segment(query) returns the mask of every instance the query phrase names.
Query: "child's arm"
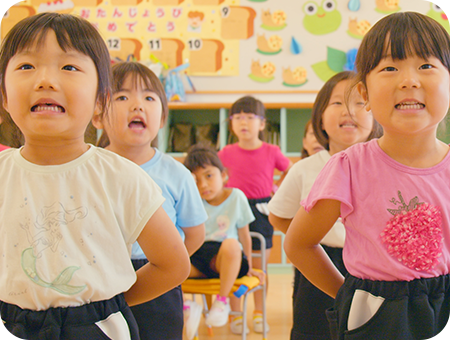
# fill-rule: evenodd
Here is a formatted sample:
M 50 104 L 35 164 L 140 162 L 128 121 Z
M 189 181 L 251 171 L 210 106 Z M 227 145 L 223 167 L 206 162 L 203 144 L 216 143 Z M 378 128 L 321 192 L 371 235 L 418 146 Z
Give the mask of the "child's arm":
M 290 160 L 289 159 L 289 164 L 286 170 L 281 172 L 280 174 L 280 178 L 276 181 L 275 185 L 278 187 L 280 186 L 286 176 L 288 172 L 291 168 L 293 166 L 293 162 Z
M 270 212 L 269 215 L 269 221 L 272 226 L 278 230 L 279 230 L 285 234 L 286 234 L 289 227 L 293 219 L 289 218 L 282 218 L 278 216 L 277 216 Z
M 195 226 L 191 227 L 181 228 L 185 234 L 185 240 L 184 242 L 189 255 L 190 256 L 195 253 L 196 249 L 197 251 L 203 243 L 205 238 L 205 226 L 203 222 L 202 224 Z
M 308 280 L 331 297 L 335 298 L 338 291 L 344 281 L 343 277 L 334 265 L 319 243 L 332 227 L 340 215 L 340 202 L 335 200 L 319 200 L 308 213 L 301 207 L 294 218 L 287 232 L 284 244 L 284 248 L 286 253 L 289 258 Z
M 260 282 L 264 282 L 264 273 L 258 272 L 260 271 L 255 271 L 253 270 L 252 259 L 252 242 L 249 230 L 249 226 L 247 225 L 241 228 L 238 228 L 238 236 L 239 240 L 243 247 L 243 251 L 247 258 L 249 269 L 248 276 L 257 276 L 260 281 Z
M 151 300 L 182 283 L 188 277 L 190 270 L 190 263 L 189 256 L 180 235 L 165 211 L 160 206 L 149 220 L 139 236 L 137 240 L 149 262 L 137 271 L 137 281 L 124 295 L 127 302 L 130 306 L 136 305 Z

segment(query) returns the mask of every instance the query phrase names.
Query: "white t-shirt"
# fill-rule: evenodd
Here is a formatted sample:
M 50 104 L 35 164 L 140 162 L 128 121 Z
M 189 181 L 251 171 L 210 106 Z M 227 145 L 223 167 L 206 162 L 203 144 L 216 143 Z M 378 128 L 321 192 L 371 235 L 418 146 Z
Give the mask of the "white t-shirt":
M 131 247 L 150 218 L 164 201 L 159 188 L 147 174 L 135 164 L 109 151 L 92 146 L 89 150 L 77 159 L 63 165 L 47 166 L 36 165 L 25 160 L 17 149 L 10 149 L 0 153 L 0 227 L 0 247 L 2 255 L 0 261 L 0 300 L 29 310 L 43 310 L 53 307 L 79 306 L 91 302 L 109 299 L 118 294 L 126 291 L 136 282 L 136 275 L 130 260 Z
M 324 150 L 309 157 L 296 162 L 291 168 L 277 191 L 268 204 L 268 208 L 271 213 L 281 218 L 292 219 L 295 215 L 300 207 L 300 202 L 307 197 L 316 178 L 331 156 L 328 151 Z M 345 237 L 345 229 L 340 219 L 339 219 L 332 228 L 322 240 L 321 244 L 331 247 L 339 248 L 343 248 Z

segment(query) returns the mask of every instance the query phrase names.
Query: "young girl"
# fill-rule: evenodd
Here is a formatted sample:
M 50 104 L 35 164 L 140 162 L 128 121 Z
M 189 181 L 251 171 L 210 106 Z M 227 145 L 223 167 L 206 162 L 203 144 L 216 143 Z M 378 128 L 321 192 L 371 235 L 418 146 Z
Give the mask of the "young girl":
M 184 241 L 189 254 L 192 255 L 204 241 L 205 230 L 204 223 L 208 219 L 191 173 L 180 163 L 151 146 L 151 142 L 157 137 L 159 129 L 164 126 L 168 115 L 168 106 L 163 86 L 155 74 L 145 66 L 136 62 L 124 62 L 116 64 L 112 67 L 113 79 L 113 90 L 111 112 L 104 120 L 101 115 L 95 115 L 93 120 L 94 126 L 104 130 L 100 142 L 103 147 L 128 159 L 137 164 L 151 176 L 162 190 L 165 201 L 162 206 L 177 228 Z M 181 289 L 179 286 L 151 301 L 132 307 L 132 311 L 138 323 L 141 339 L 181 340 L 183 327 L 183 302 Z M 136 270 L 149 262 L 138 243 L 134 243 L 132 250 L 132 259 L 133 265 Z
M 254 217 L 244 194 L 237 188 L 224 188 L 226 173 L 222 164 L 215 151 L 206 146 L 194 145 L 189 151 L 184 162 L 185 166 L 192 172 L 196 179 L 198 189 L 209 217 L 206 223 L 206 241 L 191 257 L 192 264 L 190 277 L 206 277 L 211 278 L 220 277 L 220 292 L 213 304 L 206 320 L 207 324 L 217 327 L 227 324 L 230 306 L 227 300 L 236 278 L 248 275 L 256 275 L 261 281 L 265 278 L 261 273 L 253 270 L 251 251 L 251 239 L 248 224 L 253 221 Z M 239 298 L 230 297 L 231 309 L 235 311 L 240 311 Z M 232 331 L 236 333 L 242 333 L 242 318 L 238 324 L 233 324 Z
M 249 200 L 252 211 L 256 219 L 250 225 L 250 230 L 261 233 L 266 239 L 266 249 L 261 249 L 258 239 L 252 243 L 253 250 L 266 252 L 266 258 L 269 258 L 272 245 L 273 228 L 268 219 L 267 202 L 269 202 L 273 186 L 273 178 L 274 168 L 286 173 L 292 164 L 289 159 L 282 154 L 278 146 L 265 143 L 259 138 L 265 126 L 265 108 L 262 102 L 250 96 L 246 96 L 240 99 L 233 104 L 230 110 L 231 130 L 238 137 L 238 142 L 224 147 L 218 154 L 228 173 L 227 187 L 232 187 L 241 189 Z M 254 332 L 263 333 L 263 318 L 262 314 L 263 302 L 263 291 L 258 291 L 254 293 L 255 303 L 255 309 L 253 319 Z M 263 269 L 260 260 L 254 260 L 254 267 L 267 271 L 267 266 Z
M 304 135 L 302 141 L 301 159 L 303 159 L 315 154 L 320 151 L 324 150 L 324 147 L 317 141 L 312 124 L 312 120 L 310 118 L 305 125 L 304 131 Z M 270 219 L 270 213 L 269 215 L 269 221 Z
M 340 339 L 428 339 L 439 333 L 448 321 L 450 301 L 449 290 L 450 247 L 449 208 L 450 189 L 447 183 L 450 176 L 450 161 L 449 146 L 435 138 L 437 127 L 447 114 L 450 98 L 450 39 L 445 29 L 429 17 L 413 12 L 391 14 L 378 21 L 363 39 L 356 61 L 357 77 L 357 88 L 366 102 L 366 110 L 371 110 L 374 117 L 384 129 L 384 137 L 356 145 L 332 157 L 319 175 L 301 209 L 296 215 L 286 235 L 285 250 L 292 261 L 312 283 L 331 296 L 336 298 L 335 309 L 327 312 L 333 334 Z M 343 252 L 346 267 L 349 273 L 345 280 L 318 245 L 340 215 L 346 228 L 346 240 Z
M 104 113 L 110 92 L 110 61 L 107 47 L 96 29 L 87 21 L 74 16 L 51 13 L 44 13 L 25 19 L 12 28 L 4 40 L 0 52 L 0 73 L 2 88 L 3 106 L 23 133 L 25 142 L 23 148 L 5 150 L 0 153 L 1 192 L 0 211 L 1 252 L 0 305 L 1 318 L 10 332 L 19 338 L 31 339 L 139 339 L 136 323 L 128 305 L 135 305 L 154 298 L 181 283 L 189 274 L 189 257 L 175 227 L 161 206 L 163 199 L 160 190 L 147 174 L 134 164 L 108 151 L 84 143 L 84 133 L 94 113 Z M 137 239 L 150 262 L 135 274 L 129 258 L 131 246 Z
M 355 89 L 347 101 L 346 97 L 354 73 L 346 71 L 337 74 L 327 81 L 317 95 L 312 111 L 312 124 L 317 139 L 325 149 L 295 164 L 288 173 L 282 184 L 268 205 L 270 211 L 269 218 L 274 227 L 286 233 L 293 218 L 300 207 L 300 201 L 306 197 L 319 173 L 331 156 L 356 143 L 363 142 L 379 136 L 379 126 L 374 120 L 371 113 L 365 110 L 363 106 L 363 100 Z M 293 327 L 291 331 L 291 340 L 298 339 L 307 339 L 311 337 L 318 339 L 330 339 L 330 333 L 325 311 L 333 306 L 334 300 L 310 283 L 297 269 L 295 275 L 293 301 Z M 332 229 L 320 242 L 327 254 L 343 275 L 347 273 L 342 260 L 342 249 L 344 245 L 345 231 L 341 221 L 337 220 Z

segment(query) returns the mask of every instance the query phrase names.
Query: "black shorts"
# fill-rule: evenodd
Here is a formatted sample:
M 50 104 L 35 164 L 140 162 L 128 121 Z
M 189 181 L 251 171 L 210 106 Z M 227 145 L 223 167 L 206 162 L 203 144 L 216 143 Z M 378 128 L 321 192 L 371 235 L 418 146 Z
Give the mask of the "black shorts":
M 295 268 L 295 275 L 293 295 L 293 325 L 290 340 L 329 340 L 331 337 L 328 321 L 326 315 L 326 310 L 334 306 L 334 299 L 319 289 L 311 283 Z M 339 271 L 345 276 L 347 272 L 342 259 L 342 248 L 334 248 L 321 245 L 327 254 Z
M 190 257 L 192 265 L 208 278 L 218 278 L 220 277 L 219 273 L 211 269 L 210 264 L 214 257 L 218 254 L 221 242 L 207 241 Z M 237 278 L 240 278 L 248 274 L 249 268 L 247 258 L 241 250 L 242 255 L 242 259 L 240 271 Z
M 433 338 L 445 327 L 449 319 L 450 307 L 450 274 L 428 279 L 418 279 L 410 281 L 376 281 L 359 279 L 349 274 L 337 295 L 334 308 L 327 311 L 327 316 L 329 321 L 333 339 L 386 339 L 419 340 Z M 360 295 L 369 293 L 376 297 L 382 297 L 381 304 L 372 316 L 367 320 L 363 319 L 361 325 L 349 331 L 348 326 L 351 305 L 357 290 Z M 355 308 L 354 315 L 360 316 L 365 314 Z
M 77 307 L 64 307 L 51 308 L 41 311 L 24 310 L 17 306 L 0 301 L 0 309 L 1 317 L 8 331 L 17 337 L 22 339 L 41 340 L 55 339 L 66 340 L 77 340 L 81 339 L 98 340 L 103 340 L 110 339 L 96 323 L 101 321 L 106 325 L 112 322 L 117 318 L 124 318 L 127 323 L 119 322 L 114 324 L 111 328 L 118 325 L 128 326 L 128 330 L 124 328 L 120 330 L 124 332 L 129 332 L 132 340 L 138 340 L 140 339 L 136 321 L 122 294 L 120 294 L 109 300 L 94 302 Z M 115 317 L 111 318 L 114 313 Z
M 137 322 L 140 334 L 142 340 L 182 340 L 182 335 L 184 322 L 183 315 L 183 300 L 181 286 L 179 286 L 150 301 L 130 307 Z M 132 260 L 133 265 L 135 270 L 137 270 L 149 261 L 145 260 Z
M 250 231 L 258 232 L 265 238 L 266 244 L 266 249 L 271 249 L 273 246 L 273 238 L 274 228 L 270 223 L 268 219 L 268 215 L 264 214 L 257 208 L 257 204 L 266 204 L 270 201 L 271 197 L 265 197 L 267 198 L 255 199 L 248 199 L 251 209 L 255 218 L 255 221 L 251 222 L 249 226 Z M 252 250 L 261 250 L 260 240 L 252 237 Z

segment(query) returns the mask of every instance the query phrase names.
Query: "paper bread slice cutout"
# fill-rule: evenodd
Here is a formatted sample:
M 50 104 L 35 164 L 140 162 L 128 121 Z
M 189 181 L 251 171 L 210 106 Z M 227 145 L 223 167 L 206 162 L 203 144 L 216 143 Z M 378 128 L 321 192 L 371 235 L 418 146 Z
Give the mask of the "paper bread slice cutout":
M 131 38 L 121 38 L 120 41 L 120 50 L 110 50 L 110 56 L 114 58 L 118 58 L 124 61 L 127 60 L 127 59 L 129 55 L 133 55 L 138 61 L 141 59 L 140 55 L 142 47 L 142 43 L 139 40 Z
M 222 53 L 224 49 L 224 44 L 220 40 L 212 39 L 202 39 L 202 49 L 190 51 L 189 68 L 191 74 L 200 73 L 212 73 L 216 72 L 222 68 Z
M 254 20 L 256 16 L 256 12 L 253 8 L 247 7 L 230 6 L 229 8 L 230 10 L 228 16 L 222 19 L 221 28 L 221 35 L 222 39 L 242 39 L 242 40 L 250 38 L 254 33 Z
M 161 38 L 161 49 L 156 51 L 151 52 L 154 56 L 162 62 L 166 63 L 169 68 L 174 68 L 182 64 L 183 62 L 182 54 L 185 47 L 184 43 L 181 40 L 177 39 Z

